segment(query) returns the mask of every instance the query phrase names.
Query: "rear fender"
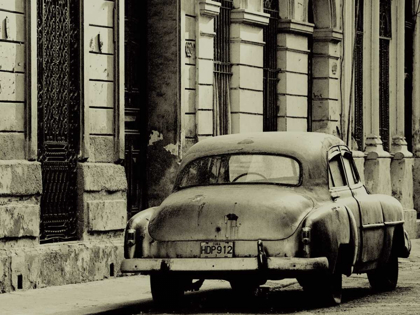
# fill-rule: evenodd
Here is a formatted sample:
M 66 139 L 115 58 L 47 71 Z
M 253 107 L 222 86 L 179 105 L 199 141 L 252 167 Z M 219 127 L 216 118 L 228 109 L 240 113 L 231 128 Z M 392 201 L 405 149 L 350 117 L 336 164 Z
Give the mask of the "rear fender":
M 324 206 L 313 210 L 306 219 L 303 226 L 305 228 L 310 228 L 310 257 L 327 257 L 329 262 L 330 271 L 334 273 L 341 244 L 342 245 L 347 245 L 351 244 L 352 237 L 351 220 L 345 206 L 334 204 L 335 205 Z M 351 259 L 354 259 L 353 255 Z
M 124 248 L 124 258 L 138 258 L 143 256 L 148 252 L 150 241 L 150 236 L 148 232 L 148 228 L 151 217 L 158 207 L 154 207 L 142 211 L 138 213 L 129 220 L 125 231 Z M 134 244 L 129 245 L 129 233 L 134 233 Z

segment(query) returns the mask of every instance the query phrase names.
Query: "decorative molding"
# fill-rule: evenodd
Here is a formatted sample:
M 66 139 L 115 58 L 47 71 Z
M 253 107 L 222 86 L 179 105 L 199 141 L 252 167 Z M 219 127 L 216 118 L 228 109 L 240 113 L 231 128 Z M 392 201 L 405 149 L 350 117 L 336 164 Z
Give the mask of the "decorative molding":
M 288 51 L 296 53 L 304 54 L 305 55 L 309 55 L 310 51 L 310 50 L 305 49 L 289 48 L 291 47 L 281 46 L 277 46 L 277 51 Z
M 404 136 L 394 136 L 392 139 L 392 143 L 391 152 L 394 156 L 394 160 L 400 160 L 406 158 L 410 158 L 414 157 L 412 153 L 408 151 L 407 147 L 407 143 Z
M 251 25 L 256 26 L 265 26 L 269 24 L 269 14 L 253 11 L 245 9 L 233 9 L 231 12 L 231 23 L 242 23 Z
M 367 155 L 367 160 L 374 160 L 380 158 L 391 158 L 391 156 L 388 152 L 384 151 L 382 142 L 380 136 L 372 135 L 368 135 L 370 136 L 367 136 L 365 144 L 366 146 L 365 154 Z
M 215 32 L 202 32 L 201 30 L 200 35 L 200 36 L 213 38 L 217 35 L 216 34 Z
M 252 45 L 257 46 L 261 46 L 261 47 L 265 46 L 265 42 L 261 41 L 257 41 L 245 40 L 241 38 L 235 37 L 236 38 L 231 38 L 230 41 L 232 43 L 238 43 Z
M 219 15 L 220 11 L 220 6 L 222 5 L 218 2 L 210 0 L 200 0 L 199 3 L 199 9 L 200 15 L 205 16 L 212 18 L 213 18 Z
M 281 32 L 285 33 L 306 34 L 313 34 L 314 32 L 314 24 L 295 20 L 289 19 L 281 19 L 278 24 L 278 28 Z
M 335 29 L 331 28 L 319 29 L 315 28 L 313 34 L 315 42 L 316 41 L 336 42 L 341 42 L 343 38 L 343 34 L 342 31 Z

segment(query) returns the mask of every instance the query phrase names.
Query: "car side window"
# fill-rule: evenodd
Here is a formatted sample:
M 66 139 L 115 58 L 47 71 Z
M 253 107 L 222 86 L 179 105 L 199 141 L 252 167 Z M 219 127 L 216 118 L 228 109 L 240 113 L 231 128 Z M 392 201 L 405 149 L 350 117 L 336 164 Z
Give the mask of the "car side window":
M 329 160 L 329 182 L 330 180 L 329 186 L 332 187 L 341 187 L 346 186 L 346 180 L 345 178 L 343 166 L 341 160 L 340 154 L 337 154 Z
M 350 186 L 355 184 L 359 182 L 357 172 L 354 167 L 354 164 L 351 157 L 349 153 L 345 153 L 343 156 L 343 159 L 344 165 L 348 180 Z

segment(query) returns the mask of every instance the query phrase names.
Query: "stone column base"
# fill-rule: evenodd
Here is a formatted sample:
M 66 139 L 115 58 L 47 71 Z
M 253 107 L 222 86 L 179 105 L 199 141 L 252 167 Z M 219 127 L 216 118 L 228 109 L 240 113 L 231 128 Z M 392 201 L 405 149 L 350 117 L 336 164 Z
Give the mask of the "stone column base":
M 417 230 L 418 232 L 417 223 L 417 211 L 413 209 L 404 209 L 404 228 L 407 232 L 409 235 L 410 239 L 416 239 L 417 237 Z

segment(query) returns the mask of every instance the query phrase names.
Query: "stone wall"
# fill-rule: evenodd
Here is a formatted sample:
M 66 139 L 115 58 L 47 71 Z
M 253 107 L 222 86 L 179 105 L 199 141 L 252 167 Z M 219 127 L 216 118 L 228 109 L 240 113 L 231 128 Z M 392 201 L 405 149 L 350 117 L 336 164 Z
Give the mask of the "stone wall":
M 82 9 L 83 45 L 82 93 L 84 100 L 81 105 L 81 129 L 82 137 L 77 174 L 77 192 L 78 228 L 76 241 L 58 243 L 40 244 L 40 233 L 41 213 L 40 202 L 43 191 L 41 163 L 37 162 L 37 122 L 37 18 L 35 1 L 13 0 L 0 0 L 0 20 L 2 24 L 0 35 L 0 106 L 2 110 L 0 117 L 0 293 L 23 289 L 31 289 L 49 286 L 98 280 L 118 275 L 123 254 L 123 233 L 127 219 L 127 204 L 126 200 L 127 182 L 124 167 L 113 163 L 121 161 L 121 125 L 119 120 L 121 100 L 121 55 L 117 52 L 121 46 L 121 25 L 117 26 L 115 21 L 122 21 L 116 15 L 120 14 L 123 2 L 106 0 L 85 1 Z
M 147 151 L 148 166 L 147 177 L 149 206 L 158 205 L 171 192 L 179 160 L 180 149 L 180 85 L 179 78 L 180 74 L 179 59 L 180 48 L 179 43 L 179 13 L 178 0 L 149 0 L 148 11 L 148 99 L 149 144 Z
M 9 0 L 0 2 L 0 20 L 2 24 L 0 32 L 0 80 L 1 84 L 0 93 L 0 105 L 1 109 L 0 122 L 0 160 L 25 159 L 25 111 L 26 87 L 25 83 L 27 67 L 26 63 L 25 48 L 27 38 L 25 29 L 26 15 L 25 5 L 23 0 Z

